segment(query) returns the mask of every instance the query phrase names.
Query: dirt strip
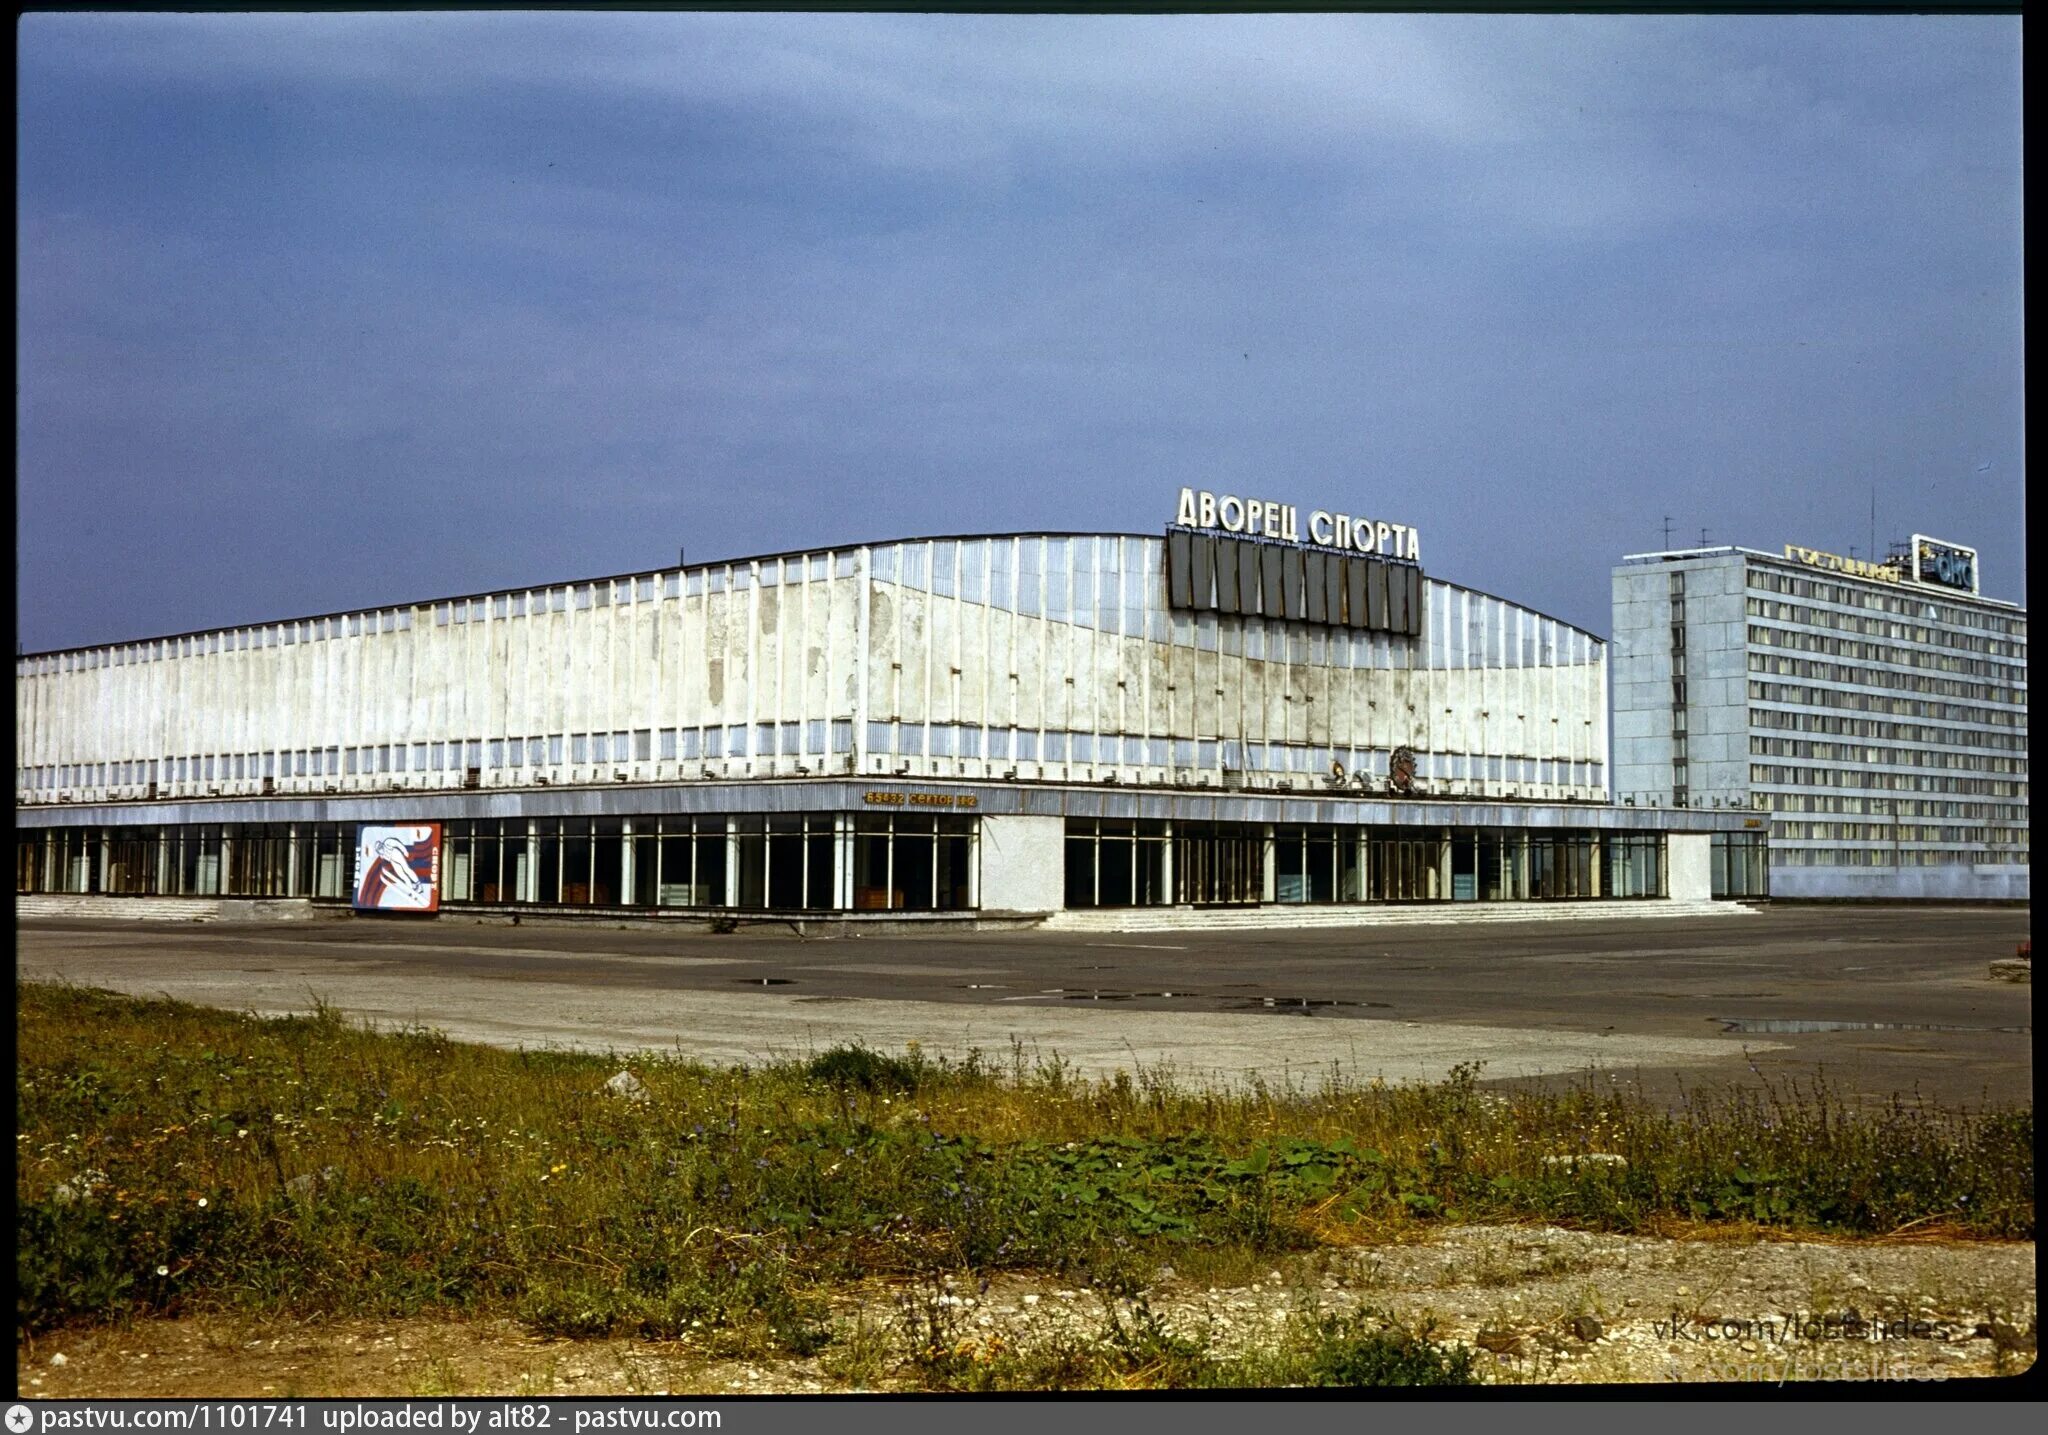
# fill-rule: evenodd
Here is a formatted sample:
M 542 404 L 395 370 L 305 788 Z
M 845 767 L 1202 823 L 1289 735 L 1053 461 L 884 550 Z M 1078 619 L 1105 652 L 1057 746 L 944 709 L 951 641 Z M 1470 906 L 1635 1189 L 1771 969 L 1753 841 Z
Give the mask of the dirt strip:
M 2036 1358 L 2035 1252 L 2032 1243 L 1673 1241 L 1530 1227 L 1468 1226 L 1402 1244 L 1332 1249 L 1211 1284 L 1161 1267 L 1143 1298 L 1174 1329 L 1225 1355 L 1277 1341 L 1296 1312 L 1373 1307 L 1477 1349 L 1488 1381 L 1543 1384 L 1738 1381 L 1771 1385 L 1816 1380 L 1925 1383 L 2019 1373 Z M 975 1351 L 1025 1347 L 1060 1337 L 1094 1338 L 1117 1303 L 1101 1292 L 1054 1281 L 1003 1276 L 986 1285 L 961 1277 L 941 1285 L 875 1284 L 834 1296 L 834 1343 L 812 1358 L 721 1356 L 717 1334 L 676 1341 L 539 1339 L 507 1321 L 282 1322 L 239 1316 L 197 1317 L 46 1337 L 18 1351 L 20 1392 L 29 1397 L 244 1397 L 805 1393 L 904 1388 L 912 1382 L 903 1361 L 905 1303 L 942 1311 L 951 1336 Z

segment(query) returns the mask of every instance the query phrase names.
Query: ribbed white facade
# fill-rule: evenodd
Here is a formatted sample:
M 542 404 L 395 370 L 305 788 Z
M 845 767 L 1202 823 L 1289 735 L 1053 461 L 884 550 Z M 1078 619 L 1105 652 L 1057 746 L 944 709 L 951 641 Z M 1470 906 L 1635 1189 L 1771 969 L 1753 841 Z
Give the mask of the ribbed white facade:
M 1168 608 L 1161 538 L 1113 535 L 1018 535 L 910 541 L 699 566 L 17 658 L 17 803 L 27 805 L 278 795 L 845 776 L 1329 790 L 1333 763 L 1381 788 L 1395 747 L 1416 752 L 1418 786 L 1432 794 L 1565 801 L 1605 800 L 1605 645 L 1585 631 L 1482 593 L 1427 579 L 1420 637 Z

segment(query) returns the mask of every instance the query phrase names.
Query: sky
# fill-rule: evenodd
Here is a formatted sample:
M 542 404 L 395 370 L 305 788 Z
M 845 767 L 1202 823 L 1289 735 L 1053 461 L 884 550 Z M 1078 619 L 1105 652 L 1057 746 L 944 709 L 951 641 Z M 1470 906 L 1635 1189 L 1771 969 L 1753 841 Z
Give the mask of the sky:
M 1162 530 L 1184 485 L 1415 525 L 1427 572 L 1608 632 L 1610 568 L 1626 553 L 1709 542 L 1870 552 L 1918 531 L 1980 547 L 1986 593 L 2023 601 L 2021 22 L 2014 16 L 958 16 L 453 12 L 374 14 L 29 14 L 17 24 L 17 639 L 29 652 L 665 566 L 930 533 Z

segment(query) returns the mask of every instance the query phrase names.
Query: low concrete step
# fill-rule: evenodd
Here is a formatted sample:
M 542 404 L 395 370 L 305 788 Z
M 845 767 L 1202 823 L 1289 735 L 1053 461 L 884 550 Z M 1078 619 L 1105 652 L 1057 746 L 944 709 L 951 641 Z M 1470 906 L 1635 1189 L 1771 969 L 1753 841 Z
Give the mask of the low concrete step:
M 144 920 L 182 922 L 259 922 L 304 920 L 313 917 L 312 903 L 306 898 L 234 898 L 131 896 L 98 894 L 17 894 L 16 918 L 54 918 Z
M 1754 909 L 1733 902 L 1636 901 L 1469 904 L 1389 907 L 1334 906 L 1330 907 L 1193 908 L 1179 907 L 1073 910 L 1052 914 L 1039 926 L 1043 932 L 1105 932 L 1216 931 L 1428 925 L 1471 925 L 1503 922 L 1719 918 L 1751 915 Z

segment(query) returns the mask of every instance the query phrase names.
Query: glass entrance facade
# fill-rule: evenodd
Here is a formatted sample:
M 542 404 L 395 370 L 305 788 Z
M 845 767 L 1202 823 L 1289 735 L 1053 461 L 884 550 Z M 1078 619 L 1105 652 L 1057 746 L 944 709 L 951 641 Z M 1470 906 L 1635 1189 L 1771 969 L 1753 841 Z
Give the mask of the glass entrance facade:
M 978 906 L 978 830 L 975 818 L 938 815 L 796 813 L 708 817 L 673 816 L 460 820 L 442 822 L 441 902 L 446 907 L 520 905 L 574 908 L 687 908 L 777 911 L 963 911 Z M 353 890 L 354 823 L 301 823 L 57 829 L 17 834 L 17 892 L 347 899 Z
M 441 904 L 449 908 L 672 909 L 781 912 L 956 912 L 981 907 L 981 819 L 975 816 L 859 810 L 850 812 L 518 818 L 442 821 Z M 1063 821 L 1063 906 L 1078 909 L 1176 905 L 1194 907 L 1574 900 L 1666 897 L 1665 836 L 1658 832 L 1072 818 Z M 348 900 L 353 888 L 356 824 L 324 822 L 51 829 L 17 834 L 17 892 Z M 1713 846 L 1714 895 L 1765 895 L 1768 860 L 1764 834 L 1723 834 Z
M 1501 828 L 1368 827 L 1344 825 L 1279 825 L 1071 819 L 1066 828 L 1066 905 L 1071 908 L 1165 905 L 1317 904 L 1658 898 L 1667 895 L 1663 834 L 1585 830 L 1535 831 Z

